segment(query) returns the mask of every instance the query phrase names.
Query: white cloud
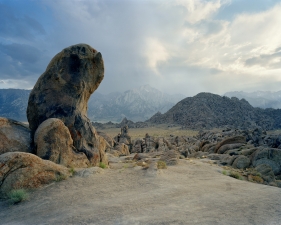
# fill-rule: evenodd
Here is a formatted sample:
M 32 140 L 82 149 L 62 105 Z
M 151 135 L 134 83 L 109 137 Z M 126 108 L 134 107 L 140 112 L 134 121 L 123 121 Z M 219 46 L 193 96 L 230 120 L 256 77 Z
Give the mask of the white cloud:
M 7 79 L 2 79 L 4 80 L 0 80 L 0 86 L 1 90 L 3 87 L 3 89 L 12 88 L 27 89 L 31 89 L 34 87 L 27 81 L 23 80 Z
M 149 67 L 158 75 L 160 75 L 158 70 L 157 68 L 160 63 L 167 61 L 167 60 L 169 57 L 169 55 L 166 49 L 162 43 L 158 40 L 154 38 L 147 38 L 146 43 L 146 48 L 144 52 L 148 62 Z
M 280 82 L 280 60 L 281 34 L 280 30 L 281 18 L 281 4 L 275 4 L 271 2 L 272 7 L 265 10 L 262 6 L 250 13 L 244 8 L 243 1 L 233 3 L 236 8 L 231 10 L 232 5 L 230 0 L 171 0 L 163 1 L 153 0 L 149 1 L 113 0 L 78 1 L 74 0 L 53 2 L 45 0 L 45 4 L 53 14 L 49 15 L 56 23 L 47 25 L 46 39 L 35 39 L 33 46 L 48 49 L 39 54 L 48 54 L 50 58 L 67 46 L 79 43 L 88 43 L 102 53 L 105 63 L 105 77 L 98 90 L 107 93 L 113 91 L 121 91 L 129 89 L 148 83 L 153 86 L 157 85 L 165 91 L 176 92 L 181 92 L 187 95 L 193 95 L 199 92 L 205 91 L 223 94 L 227 91 L 253 89 L 269 89 L 278 88 Z M 46 67 L 34 61 L 23 70 L 23 65 L 14 65 L 16 56 L 24 55 L 22 49 L 18 49 L 19 53 L 15 50 L 11 60 L 2 53 L 0 80 L 11 79 L 23 79 L 27 80 L 26 75 L 35 76 L 35 72 L 30 70 L 33 64 L 42 67 L 42 73 Z M 226 19 L 218 15 L 225 9 L 233 14 Z M 34 79 L 28 78 L 30 83 L 36 80 L 40 74 Z M 8 41 L 0 32 L 1 40 Z M 245 11 L 239 13 L 239 6 Z M 15 73 L 14 67 L 18 68 Z M 14 27 L 8 23 L 9 27 Z
M 174 4 L 182 6 L 187 10 L 185 17 L 186 21 L 187 21 L 192 24 L 208 19 L 215 14 L 222 5 L 227 3 L 230 1 L 213 0 L 209 1 L 195 0 L 175 0 Z

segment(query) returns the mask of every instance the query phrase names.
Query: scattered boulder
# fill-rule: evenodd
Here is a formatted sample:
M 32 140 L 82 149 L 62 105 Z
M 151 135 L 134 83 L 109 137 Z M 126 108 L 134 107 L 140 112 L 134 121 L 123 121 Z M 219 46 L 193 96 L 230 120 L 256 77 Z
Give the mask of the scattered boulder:
M 161 156 L 159 160 L 159 161 L 163 161 L 166 162 L 166 165 L 177 165 L 179 161 L 179 155 L 176 151 L 172 150 L 168 150 L 170 151 L 165 151 Z
M 123 155 L 128 155 L 130 154 L 128 146 L 123 143 L 119 143 L 121 144 L 116 145 L 114 149 L 115 150 L 118 152 L 118 156 Z
M 235 143 L 233 144 L 226 144 L 220 147 L 217 151 L 218 154 L 224 154 L 226 151 L 235 149 L 239 148 L 245 144 L 239 143 Z
M 254 153 L 257 149 L 258 148 L 250 148 L 248 149 L 242 149 L 240 152 L 240 154 L 245 156 L 249 156 Z
M 97 134 L 102 137 L 106 140 L 110 147 L 114 147 L 115 143 L 114 139 L 109 136 L 109 135 L 104 132 L 100 131 L 97 130 Z
M 30 133 L 28 126 L 20 122 L 13 120 L 1 117 L 0 118 L 0 155 L 7 152 L 26 152 L 31 153 L 32 151 L 30 147 L 31 142 Z
M 132 144 L 132 148 L 131 153 L 141 153 L 146 152 L 146 145 L 144 140 L 142 139 L 138 139 L 134 140 Z
M 260 147 L 259 149 L 254 152 L 251 156 L 251 162 L 254 167 L 256 167 L 261 164 L 265 164 L 271 167 L 274 173 L 274 174 L 278 175 L 277 174 L 281 173 L 281 149 L 269 148 L 264 148 Z
M 143 152 L 153 152 L 158 146 L 159 148 L 159 144 L 157 144 L 154 138 L 155 137 L 150 136 L 147 132 L 144 139 L 144 143 L 142 145 Z
M 78 44 L 66 48 L 59 53 L 52 59 L 44 73 L 39 78 L 30 94 L 27 109 L 27 116 L 32 138 L 33 138 L 36 130 L 40 124 L 49 118 L 60 118 L 68 128 L 72 137 L 74 147 L 80 152 L 84 152 L 88 159 L 96 165 L 96 162 L 100 162 L 100 154 L 98 146 L 98 139 L 96 131 L 91 122 L 87 117 L 87 104 L 91 94 L 97 89 L 104 76 L 104 66 L 102 57 L 100 52 L 85 44 Z
M 275 178 L 274 173 L 272 169 L 269 165 L 264 164 L 259 164 L 256 168 L 255 167 L 256 171 L 260 173 L 262 178 L 264 178 L 262 179 L 269 183 L 274 182 L 275 182 Z
M 91 158 L 90 163 L 91 161 L 91 164 L 96 166 L 100 164 L 98 163 L 101 162 L 107 165 L 108 165 L 108 160 L 106 154 L 105 155 L 106 149 L 110 148 L 110 146 L 106 140 L 101 136 L 96 135 L 97 140 L 97 144 L 96 142 L 97 147 L 95 148 L 96 154 L 97 157 L 89 157 Z
M 232 165 L 234 161 L 238 156 L 234 155 L 232 156 L 224 154 L 222 158 L 221 159 L 220 163 L 223 165 L 227 165 L 230 166 Z
M 232 165 L 235 168 L 240 169 L 244 169 L 250 166 L 250 159 L 248 157 L 241 155 L 237 157 L 234 161 Z
M 129 129 L 127 125 L 123 126 L 121 129 L 121 133 L 120 133 L 116 136 L 114 137 L 114 141 L 117 143 L 123 143 L 127 145 L 131 146 L 132 142 L 131 140 L 131 136 L 129 134 Z
M 0 155 L 0 193 L 5 194 L 13 189 L 17 189 L 24 188 L 29 189 L 36 188 L 54 181 L 65 179 L 70 176 L 69 169 L 61 165 L 56 164 L 48 160 L 44 160 L 33 154 L 20 152 L 8 152 Z
M 71 137 L 70 133 L 68 129 L 60 119 L 52 118 L 46 120 L 42 123 L 40 125 L 35 132 L 34 141 L 37 156 L 41 157 L 43 159 L 49 160 L 55 163 L 63 165 L 69 167 L 89 167 L 90 163 L 85 154 L 77 151 L 73 145 L 73 141 Z
M 171 149 L 171 145 L 165 138 L 161 137 L 160 137 L 156 139 L 156 144 L 157 142 L 156 146 L 156 150 L 159 151 L 169 151 Z
M 217 144 L 215 148 L 215 153 L 217 153 L 219 149 L 223 146 L 227 144 L 235 144 L 240 143 L 245 144 L 246 142 L 246 138 L 243 136 L 233 136 L 235 137 L 230 137 L 225 139 L 222 141 L 218 143 Z
M 205 144 L 201 149 L 202 152 L 210 152 L 208 153 L 214 152 L 215 146 L 215 144 L 213 143 L 209 143 L 211 144 Z

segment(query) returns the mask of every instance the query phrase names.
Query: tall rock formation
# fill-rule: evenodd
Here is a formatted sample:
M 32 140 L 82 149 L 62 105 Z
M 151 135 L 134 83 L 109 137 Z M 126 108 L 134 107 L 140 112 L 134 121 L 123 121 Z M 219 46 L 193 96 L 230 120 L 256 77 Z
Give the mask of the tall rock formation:
M 49 118 L 59 118 L 68 128 L 72 137 L 74 147 L 79 151 L 85 153 L 88 158 L 94 165 L 99 162 L 102 154 L 100 147 L 99 138 L 95 130 L 87 116 L 88 101 L 92 93 L 96 90 L 103 79 L 104 75 L 104 66 L 101 53 L 86 44 L 77 44 L 64 49 L 53 58 L 49 64 L 45 72 L 41 75 L 30 94 L 27 109 L 27 116 L 33 139 L 36 130 L 40 124 Z

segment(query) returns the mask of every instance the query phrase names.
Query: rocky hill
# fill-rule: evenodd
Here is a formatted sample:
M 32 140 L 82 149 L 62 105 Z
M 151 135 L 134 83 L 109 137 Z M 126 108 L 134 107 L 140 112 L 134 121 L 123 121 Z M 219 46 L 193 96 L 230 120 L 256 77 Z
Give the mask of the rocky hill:
M 170 124 L 178 124 L 185 128 L 200 129 L 208 129 L 227 126 L 246 129 L 253 127 L 260 127 L 264 129 L 275 129 L 281 127 L 280 110 L 268 109 L 264 110 L 259 108 L 255 108 L 252 106 L 244 99 L 240 100 L 235 97 L 229 98 L 225 96 L 221 97 L 221 96 L 209 93 L 200 93 L 193 97 L 187 97 L 179 102 L 167 112 L 163 114 L 159 112 L 150 118 L 147 122 L 159 124 L 167 123 Z
M 247 92 L 239 91 L 235 91 L 233 92 L 228 92 L 224 94 L 225 96 L 230 97 L 236 97 L 240 99 L 244 98 L 246 100 L 254 107 L 267 108 L 281 109 L 281 91 L 274 92 L 266 91 L 258 91 L 249 93 Z

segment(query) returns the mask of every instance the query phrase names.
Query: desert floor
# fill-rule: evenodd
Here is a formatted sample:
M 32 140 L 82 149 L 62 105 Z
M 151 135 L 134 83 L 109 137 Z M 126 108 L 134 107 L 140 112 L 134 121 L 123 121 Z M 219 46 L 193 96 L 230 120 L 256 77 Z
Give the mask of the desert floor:
M 54 183 L 31 193 L 29 200 L 16 205 L 10 205 L 5 201 L 0 201 L 0 224 L 100 224 L 104 225 L 109 224 L 123 225 L 146 224 L 221 224 L 257 224 L 268 225 L 281 224 L 281 188 L 272 187 L 239 180 L 221 174 L 222 168 L 216 165 L 208 163 L 203 160 L 196 159 L 194 160 L 181 160 L 179 165 L 169 167 L 165 170 L 156 171 L 152 169 L 144 170 L 140 167 L 129 168 L 122 166 L 118 169 L 98 169 L 99 173 L 93 173 L 88 177 L 76 176 L 63 181 Z
M 179 136 L 196 136 L 198 133 L 198 131 L 193 130 L 181 129 L 181 127 L 171 127 L 170 128 L 168 124 L 161 125 L 157 125 L 149 127 L 141 128 L 129 128 L 129 135 L 130 135 L 132 139 L 140 138 L 144 138 L 146 133 L 147 133 L 151 136 L 156 137 L 169 137 L 170 135 Z M 121 128 L 105 128 L 103 129 L 97 129 L 99 130 L 106 133 L 107 134 L 113 138 L 119 133 L 121 132 Z M 215 129 L 213 130 L 218 130 L 216 129 Z

